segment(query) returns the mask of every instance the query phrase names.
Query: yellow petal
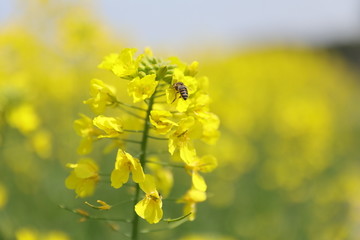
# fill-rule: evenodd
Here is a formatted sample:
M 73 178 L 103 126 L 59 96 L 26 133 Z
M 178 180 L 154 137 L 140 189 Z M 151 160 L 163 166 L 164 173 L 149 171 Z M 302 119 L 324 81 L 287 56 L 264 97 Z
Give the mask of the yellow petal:
M 84 180 L 83 180 L 76 186 L 75 191 L 77 193 L 78 197 L 86 197 L 92 195 L 94 193 L 96 184 L 97 181 L 95 181 L 92 179 L 86 179 Z
M 201 172 L 210 172 L 214 170 L 217 166 L 217 161 L 215 157 L 211 155 L 205 155 L 207 156 L 203 156 L 200 160 L 200 164 L 199 169 Z
M 139 184 L 141 189 L 142 189 L 145 193 L 150 194 L 157 191 L 156 189 L 155 180 L 153 176 L 148 174 L 145 174 L 145 180 L 141 183 Z
M 135 211 L 141 218 L 145 219 L 145 210 L 147 206 L 147 203 L 149 200 L 145 198 L 144 199 L 138 202 L 135 206 Z
M 143 182 L 145 179 L 145 175 L 143 171 L 142 167 L 138 159 L 134 159 L 137 160 L 135 164 L 133 165 L 132 174 L 132 178 L 134 182 L 139 183 Z
M 138 215 L 142 218 L 149 222 L 150 224 L 157 223 L 160 221 L 163 215 L 162 207 L 162 203 L 161 200 L 157 201 L 151 200 L 152 199 L 147 197 L 135 204 L 135 210 Z
M 205 181 L 203 177 L 196 171 L 195 170 L 192 174 L 192 181 L 194 188 L 200 191 L 205 192 L 207 188 L 206 182 Z
M 189 145 L 187 144 L 183 145 L 185 146 L 180 147 L 180 156 L 183 161 L 188 164 L 192 162 L 193 162 L 196 157 L 196 152 L 195 148 L 187 146 Z
M 120 188 L 123 184 L 127 182 L 129 177 L 129 173 L 128 169 L 120 168 L 122 169 L 114 169 L 111 174 L 111 186 L 115 188 Z
M 96 176 L 98 171 L 98 167 L 96 163 L 91 159 L 87 158 L 83 158 L 85 159 L 80 159 L 78 163 L 76 168 L 74 168 L 75 174 L 76 172 L 77 177 L 82 178 L 87 178 L 91 177 Z
M 155 80 L 156 76 L 157 75 L 153 74 L 151 75 L 146 75 L 145 77 L 141 78 L 137 77 L 130 81 L 128 85 L 128 94 L 133 97 L 133 101 L 134 103 L 143 101 L 144 100 L 151 97 L 155 90 L 159 82 Z
M 160 202 L 155 202 L 157 201 L 150 200 L 150 202 L 146 208 L 144 213 L 145 217 L 146 220 L 151 224 L 157 223 L 162 219 L 163 213 Z
M 76 187 L 80 181 L 80 179 L 76 177 L 76 176 L 75 172 L 71 172 L 69 176 L 65 179 L 65 184 L 66 188 L 71 189 L 75 189 Z
M 190 202 L 185 204 L 183 210 L 183 214 L 186 215 L 190 213 L 192 213 L 189 216 L 189 221 L 194 221 L 196 217 L 196 203 L 192 202 Z
M 87 154 L 91 152 L 93 148 L 92 145 L 93 147 L 93 141 L 91 137 L 84 137 L 86 138 L 82 138 L 79 146 L 77 149 L 78 154 L 83 155 Z

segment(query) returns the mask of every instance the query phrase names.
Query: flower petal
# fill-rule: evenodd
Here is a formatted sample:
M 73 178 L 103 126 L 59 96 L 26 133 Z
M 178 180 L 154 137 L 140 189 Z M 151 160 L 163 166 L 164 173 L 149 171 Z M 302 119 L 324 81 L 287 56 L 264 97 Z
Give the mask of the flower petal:
M 114 169 L 111 174 L 111 186 L 115 188 L 120 188 L 123 184 L 127 182 L 129 177 L 129 171 L 126 169 L 122 168 L 120 169 Z
M 192 176 L 192 181 L 194 188 L 200 191 L 205 192 L 207 188 L 207 187 L 206 183 L 204 179 L 197 171 L 193 171 Z

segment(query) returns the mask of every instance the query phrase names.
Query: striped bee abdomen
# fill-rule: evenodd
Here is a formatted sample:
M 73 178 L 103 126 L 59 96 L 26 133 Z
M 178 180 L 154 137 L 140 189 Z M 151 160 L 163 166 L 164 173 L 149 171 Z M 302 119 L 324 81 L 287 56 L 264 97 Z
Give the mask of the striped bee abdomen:
M 187 87 L 183 84 L 185 83 L 179 82 L 175 83 L 173 86 L 175 89 L 180 95 L 184 100 L 188 99 L 188 92 Z

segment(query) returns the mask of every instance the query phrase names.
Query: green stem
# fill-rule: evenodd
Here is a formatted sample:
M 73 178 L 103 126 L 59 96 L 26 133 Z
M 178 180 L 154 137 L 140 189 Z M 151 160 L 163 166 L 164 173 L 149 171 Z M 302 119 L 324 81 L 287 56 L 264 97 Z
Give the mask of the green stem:
M 164 138 L 152 136 L 149 135 L 148 138 L 150 138 L 158 140 L 170 140 L 168 138 Z
M 149 119 L 150 115 L 154 102 L 156 92 L 156 88 L 154 93 L 149 100 L 148 104 L 148 108 L 147 108 L 145 120 L 141 143 L 140 162 L 143 169 L 145 168 L 146 160 L 146 154 L 148 141 L 149 137 L 150 123 Z M 132 223 L 132 231 L 131 240 L 137 240 L 138 238 L 138 232 L 139 218 L 135 211 L 134 212 Z M 136 190 L 134 200 L 134 206 L 137 204 L 140 192 L 140 188 L 138 183 L 136 186 Z
M 167 162 L 151 161 L 147 161 L 147 163 L 152 164 L 157 164 L 159 165 L 172 167 L 179 168 L 185 168 L 185 165 L 169 163 Z
M 128 107 L 139 110 L 144 111 L 145 111 L 147 110 L 139 107 L 128 104 L 118 101 L 115 102 L 122 105 L 123 105 L 127 107 Z

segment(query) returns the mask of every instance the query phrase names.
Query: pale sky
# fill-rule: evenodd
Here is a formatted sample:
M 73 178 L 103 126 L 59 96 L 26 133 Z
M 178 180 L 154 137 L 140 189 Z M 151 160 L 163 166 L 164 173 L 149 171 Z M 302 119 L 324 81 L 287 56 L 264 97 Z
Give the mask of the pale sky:
M 199 0 L 104 0 L 102 1 L 92 1 L 92 6 L 97 10 L 93 11 L 112 29 L 120 36 L 126 36 L 132 44 L 138 47 L 147 46 L 169 49 L 176 48 L 180 49 L 189 46 L 200 48 L 211 44 L 228 47 L 275 42 L 291 43 L 302 42 L 313 44 L 326 44 L 350 39 L 355 37 L 360 38 L 360 0 L 248 0 L 225 0 L 219 1 Z M 12 15 L 17 11 L 13 0 L 2 0 L 0 10 L 0 26 L 11 19 Z

